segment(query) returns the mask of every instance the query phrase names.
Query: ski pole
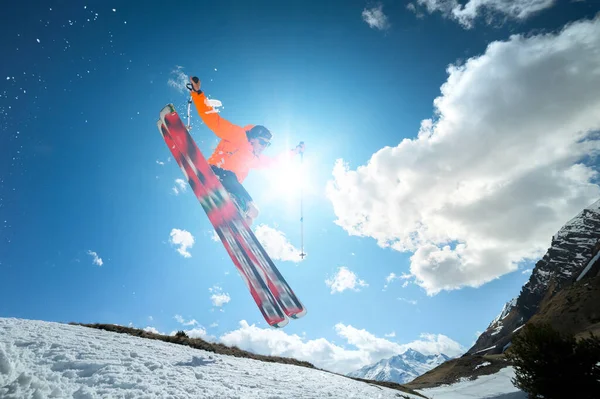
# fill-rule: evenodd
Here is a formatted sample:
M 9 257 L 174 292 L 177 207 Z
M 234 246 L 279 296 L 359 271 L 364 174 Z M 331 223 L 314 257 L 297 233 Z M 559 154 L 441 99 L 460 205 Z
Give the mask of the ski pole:
M 300 219 L 301 225 L 301 251 L 300 256 L 302 260 L 306 255 L 304 252 L 304 243 L 303 230 L 304 223 L 303 225 L 304 220 L 303 215 L 303 183 L 301 180 L 300 189 L 300 211 L 301 215 Z M 301 171 L 303 174 L 303 167 L 302 169 L 303 161 L 303 155 L 304 151 L 303 150 L 300 152 L 301 166 Z M 299 146 L 301 146 L 305 143 L 300 141 Z
M 187 127 L 188 131 L 191 130 L 191 126 L 190 122 L 191 116 L 191 106 L 192 102 L 191 97 L 189 100 L 188 98 L 187 111 L 187 116 L 188 120 Z
M 191 125 L 190 121 L 191 117 L 191 109 L 192 99 L 190 98 L 188 99 L 187 108 L 187 116 L 188 120 L 187 127 L 188 131 L 191 130 Z M 191 91 L 194 91 L 193 87 L 191 83 L 186 83 L 186 88 Z M 198 77 L 192 77 L 192 82 L 196 83 L 200 82 Z

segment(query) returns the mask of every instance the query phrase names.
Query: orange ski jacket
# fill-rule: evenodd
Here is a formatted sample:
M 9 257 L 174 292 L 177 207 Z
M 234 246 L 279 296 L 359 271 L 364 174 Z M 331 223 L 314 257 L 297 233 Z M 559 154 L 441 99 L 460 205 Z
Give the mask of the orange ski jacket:
M 290 154 L 284 153 L 280 157 L 274 158 L 268 157 L 262 154 L 257 156 L 253 153 L 253 149 L 246 136 L 246 131 L 251 129 L 254 125 L 248 125 L 243 128 L 228 121 L 221 117 L 208 102 L 203 92 L 199 93 L 192 91 L 191 96 L 194 104 L 201 118 L 208 128 L 210 129 L 221 139 L 216 148 L 208 160 L 208 163 L 233 172 L 241 184 L 248 175 L 250 169 L 265 168 L 271 167 L 278 163 L 280 159 Z

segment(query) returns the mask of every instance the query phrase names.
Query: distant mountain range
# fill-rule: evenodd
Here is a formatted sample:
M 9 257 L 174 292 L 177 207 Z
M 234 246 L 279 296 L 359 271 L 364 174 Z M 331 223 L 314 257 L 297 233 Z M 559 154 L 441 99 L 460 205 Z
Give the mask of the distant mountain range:
M 431 355 L 427 356 L 413 349 L 408 349 L 406 352 L 364 367 L 360 369 L 347 374 L 350 377 L 354 377 L 379 381 L 387 381 L 399 383 L 405 383 L 410 381 L 450 359 L 449 357 L 443 354 Z

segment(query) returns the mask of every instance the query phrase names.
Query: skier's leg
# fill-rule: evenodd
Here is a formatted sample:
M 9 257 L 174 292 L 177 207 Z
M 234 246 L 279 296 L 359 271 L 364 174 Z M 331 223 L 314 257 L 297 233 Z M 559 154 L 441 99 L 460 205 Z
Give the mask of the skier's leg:
M 252 198 L 249 194 L 235 177 L 231 183 L 230 181 L 230 189 L 232 194 L 236 199 L 240 205 L 241 210 L 246 222 L 250 226 L 259 214 L 259 210 Z
M 248 225 L 252 225 L 253 221 L 259 215 L 259 210 L 257 206 L 254 202 L 252 198 L 242 185 L 235 178 L 235 182 L 231 184 L 231 189 L 232 193 L 236 198 L 239 202 L 241 207 L 242 213 Z
M 259 215 L 259 210 L 256 204 L 253 201 L 247 202 L 246 220 L 250 226 L 255 218 Z
M 222 183 L 224 187 L 233 198 L 240 212 L 250 226 L 253 221 L 258 215 L 259 211 L 257 206 L 254 203 L 252 198 L 242 185 L 238 181 L 234 173 L 228 170 L 223 169 L 213 165 L 211 167 Z

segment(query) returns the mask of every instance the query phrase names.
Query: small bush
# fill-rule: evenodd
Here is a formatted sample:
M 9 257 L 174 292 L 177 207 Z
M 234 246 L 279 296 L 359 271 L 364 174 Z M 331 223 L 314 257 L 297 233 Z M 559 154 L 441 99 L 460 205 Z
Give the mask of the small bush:
M 588 337 L 578 341 L 571 335 L 562 335 L 547 324 L 527 324 L 521 331 L 512 338 L 512 344 L 506 353 L 507 358 L 513 361 L 516 377 L 512 381 L 515 386 L 529 394 L 529 399 L 565 399 L 569 398 L 588 399 L 598 398 L 600 390 L 600 339 L 592 334 Z
M 178 331 L 175 335 L 175 336 L 181 338 L 179 337 L 183 337 L 188 338 L 187 334 L 183 331 L 182 330 Z

